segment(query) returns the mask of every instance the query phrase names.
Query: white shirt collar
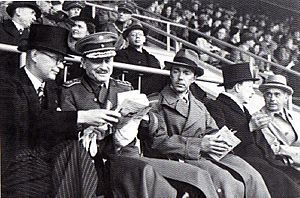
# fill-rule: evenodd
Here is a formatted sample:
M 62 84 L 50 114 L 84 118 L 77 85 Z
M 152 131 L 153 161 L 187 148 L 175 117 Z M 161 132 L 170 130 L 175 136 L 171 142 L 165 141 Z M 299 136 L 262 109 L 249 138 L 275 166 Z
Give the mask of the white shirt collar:
M 21 25 L 13 20 L 12 21 L 16 27 L 19 32 L 21 30 L 22 32 L 25 28 Z
M 37 77 L 32 74 L 26 67 L 26 65 L 24 68 L 26 73 L 33 85 L 36 91 L 37 91 L 39 87 L 44 86 L 45 83 L 40 81 Z
M 238 98 L 234 95 L 227 92 L 223 92 L 221 93 L 227 96 L 233 100 L 240 108 L 244 113 L 244 105 L 239 102 Z

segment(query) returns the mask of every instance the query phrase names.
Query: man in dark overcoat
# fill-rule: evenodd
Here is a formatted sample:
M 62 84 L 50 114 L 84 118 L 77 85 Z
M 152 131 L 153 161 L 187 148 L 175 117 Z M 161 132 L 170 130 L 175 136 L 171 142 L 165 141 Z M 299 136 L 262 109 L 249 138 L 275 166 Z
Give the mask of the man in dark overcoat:
M 299 194 L 299 185 L 295 182 L 286 174 L 278 168 L 278 164 L 275 159 L 271 162 L 267 160 L 264 156 L 263 150 L 255 142 L 254 136 L 249 129 L 249 123 L 251 116 L 244 104 L 249 103 L 254 93 L 253 86 L 253 81 L 259 80 L 252 77 L 250 69 L 249 63 L 240 63 L 242 64 L 227 65 L 222 68 L 224 83 L 219 85 L 225 87 L 225 91 L 219 95 L 215 101 L 208 102 L 206 106 L 219 127 L 227 126 L 229 128 L 237 132 L 234 134 L 242 141 L 237 147 L 233 149 L 234 153 L 242 158 L 258 170 L 263 177 L 270 192 L 272 197 L 297 197 Z
M 151 198 L 158 197 L 175 197 L 187 192 L 191 195 L 194 193 L 198 195 L 204 195 L 208 197 L 217 197 L 217 193 L 214 188 L 210 177 L 206 171 L 197 169 L 190 165 L 172 161 L 140 157 L 138 149 L 135 145 L 135 139 L 139 122 L 129 127 L 128 133 L 117 131 L 112 133 L 108 133 L 110 126 L 103 131 L 107 134 L 97 140 L 98 151 L 95 157 L 95 164 L 99 175 L 99 179 L 105 180 L 110 179 L 110 186 L 113 196 L 118 197 L 147 197 Z M 130 83 L 109 78 L 113 71 L 113 58 L 115 55 L 114 46 L 117 36 L 112 33 L 105 32 L 90 35 L 78 41 L 75 48 L 83 54 L 82 64 L 87 73 L 81 78 L 70 81 L 65 84 L 62 94 L 62 110 L 69 111 L 95 109 L 99 109 L 104 112 L 111 112 L 117 107 L 117 94 L 126 91 L 133 90 Z M 103 163 L 102 159 L 108 159 L 110 166 L 110 176 L 105 176 L 105 171 L 103 171 Z M 118 136 L 123 137 L 123 140 L 115 141 Z M 82 129 L 87 129 L 92 126 L 85 125 Z M 180 191 L 176 192 L 177 186 L 181 186 Z M 109 125 L 113 125 L 112 121 L 108 121 Z
M 173 62 L 165 62 L 168 69 L 170 69 L 170 75 L 171 83 L 161 91 L 158 97 L 158 101 L 153 108 L 154 112 L 158 114 L 160 118 L 161 127 L 150 127 L 150 131 L 154 134 L 153 141 L 150 145 L 151 151 L 146 155 L 175 160 L 181 160 L 187 163 L 208 171 L 211 175 L 216 189 L 218 189 L 219 196 L 223 197 L 270 197 L 268 190 L 260 174 L 251 166 L 239 157 L 232 154 L 228 154 L 218 161 L 212 159 L 209 154 L 219 155 L 229 149 L 229 145 L 224 140 L 219 138 L 215 133 L 219 130 L 214 120 L 208 112 L 205 106 L 190 93 L 189 88 L 190 84 L 194 82 L 196 77 L 203 75 L 204 71 L 200 66 L 201 64 L 198 55 L 195 51 L 188 49 L 181 49 L 175 56 Z
M 59 90 L 54 81 L 57 74 L 62 66 L 63 57 L 67 51 L 67 39 L 68 31 L 63 28 L 36 24 L 31 26 L 29 38 L 29 42 L 25 45 L 19 46 L 19 50 L 26 52 L 26 65 L 13 76 L 7 76 L 1 75 L 0 86 L 0 104 L 1 114 L 0 118 L 1 142 L 1 162 L 2 196 L 7 197 L 89 197 L 95 196 L 97 181 L 96 171 L 89 155 L 79 144 L 77 140 L 77 125 L 86 124 L 101 124 L 103 117 L 98 109 L 94 110 L 71 112 L 62 112 L 58 107 L 58 94 Z M 119 115 L 114 113 L 111 117 L 105 119 L 113 119 Z
M 126 29 L 122 34 L 129 44 L 127 48 L 117 51 L 117 55 L 113 58 L 115 62 L 120 62 L 130 64 L 143 66 L 152 68 L 161 69 L 160 64 L 157 58 L 148 52 L 144 48 L 144 44 L 146 41 L 146 31 L 142 25 L 138 23 L 134 23 Z M 156 92 L 160 92 L 165 85 L 166 79 L 164 81 L 164 76 L 146 73 L 143 73 L 141 80 L 141 92 L 147 94 L 147 95 Z M 136 90 L 138 88 L 139 76 L 139 72 L 129 71 L 126 74 L 125 79 L 131 83 Z M 114 75 L 121 75 L 123 72 L 119 69 L 114 69 Z
M 37 18 L 41 17 L 41 12 L 39 8 L 34 1 L 14 1 L 7 5 L 6 11 L 11 18 L 12 19 L 7 19 L 3 21 L 0 25 L 0 43 L 6 44 L 13 45 L 17 46 L 23 39 L 28 39 L 30 25 L 35 22 Z M 0 72 L 5 73 L 13 74 L 19 67 L 19 55 L 16 53 L 12 53 L 5 51 L 0 51 L 0 63 L 1 61 Z

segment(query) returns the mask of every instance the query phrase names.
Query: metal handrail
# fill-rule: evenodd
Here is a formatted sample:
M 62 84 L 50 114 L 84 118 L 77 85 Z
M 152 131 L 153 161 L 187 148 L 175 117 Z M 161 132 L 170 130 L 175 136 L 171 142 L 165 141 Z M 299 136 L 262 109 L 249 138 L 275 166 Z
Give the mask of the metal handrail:
M 210 39 L 220 44 L 231 48 L 239 51 L 252 57 L 253 57 L 258 60 L 262 61 L 278 68 L 294 75 L 298 77 L 300 77 L 300 73 L 287 68 L 279 64 L 270 61 L 266 59 L 244 50 L 240 48 L 223 41 L 220 40 L 214 37 L 206 35 L 202 33 L 184 25 L 158 19 L 140 15 L 136 14 L 133 14 L 134 17 L 137 17 L 162 23 L 178 27 L 185 28 L 191 31 L 208 39 Z M 143 25 L 148 27 L 163 35 L 173 39 L 174 40 L 178 42 L 180 42 L 189 47 L 190 47 L 195 50 L 199 51 L 199 50 L 211 56 L 228 64 L 234 64 L 234 62 L 228 60 L 222 57 L 204 49 L 190 43 L 173 35 L 172 35 L 152 26 L 144 22 L 140 21 Z M 113 8 L 109 8 L 105 6 L 97 5 L 90 3 L 86 2 L 86 5 L 98 7 L 99 8 L 116 12 Z
M 117 62 L 114 62 L 114 67 L 117 68 L 124 70 L 132 70 L 137 71 L 143 73 L 149 73 L 163 75 L 168 76 L 170 75 L 170 71 L 168 70 L 152 68 L 144 66 L 129 64 Z M 5 44 L 0 43 L 0 51 L 4 51 L 18 53 L 24 53 L 20 51 L 19 51 L 16 46 Z M 63 58 L 67 61 L 78 62 L 82 61 L 81 60 L 81 56 L 80 56 L 70 55 L 72 56 L 67 56 Z M 200 81 L 218 84 L 222 83 L 220 81 L 216 81 L 204 78 L 202 75 L 201 77 L 197 78 L 197 81 Z

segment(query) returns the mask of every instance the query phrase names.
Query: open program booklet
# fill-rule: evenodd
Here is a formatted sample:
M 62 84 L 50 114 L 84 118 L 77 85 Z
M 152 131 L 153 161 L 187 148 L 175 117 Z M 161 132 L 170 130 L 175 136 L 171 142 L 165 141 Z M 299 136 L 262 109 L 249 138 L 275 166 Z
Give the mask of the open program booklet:
M 120 112 L 122 116 L 119 120 L 118 124 L 116 126 L 117 130 L 121 128 L 129 122 L 129 120 L 138 118 L 142 118 L 143 116 L 147 114 L 150 109 L 149 105 L 149 101 L 145 94 L 141 94 L 138 90 L 132 90 L 134 91 L 130 91 L 119 93 L 118 94 L 118 105 L 116 111 Z
M 226 142 L 226 144 L 230 146 L 230 149 L 229 149 L 221 155 L 211 154 L 210 155 L 211 157 L 217 161 L 221 160 L 221 159 L 225 156 L 237 146 L 241 141 L 240 139 L 235 136 L 233 131 L 229 130 L 226 126 L 224 126 L 215 134 L 219 139 L 225 142 Z

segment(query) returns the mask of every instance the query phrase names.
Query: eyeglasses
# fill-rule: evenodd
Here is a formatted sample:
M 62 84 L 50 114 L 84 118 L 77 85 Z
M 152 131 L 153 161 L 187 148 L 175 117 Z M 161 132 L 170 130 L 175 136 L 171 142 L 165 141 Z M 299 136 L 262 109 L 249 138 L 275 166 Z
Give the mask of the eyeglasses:
M 39 51 L 40 53 L 45 55 L 55 60 L 56 61 L 56 65 L 64 63 L 64 58 L 62 57 L 57 57 L 49 54 L 43 51 Z

